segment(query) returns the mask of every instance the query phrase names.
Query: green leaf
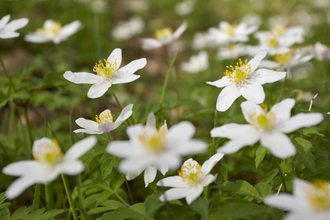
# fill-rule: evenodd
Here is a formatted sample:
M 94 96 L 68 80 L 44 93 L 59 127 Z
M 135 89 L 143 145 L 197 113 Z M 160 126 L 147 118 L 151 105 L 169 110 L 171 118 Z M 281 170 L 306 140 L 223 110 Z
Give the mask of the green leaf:
M 53 218 L 58 215 L 64 212 L 66 210 L 62 209 L 54 209 L 49 211 L 48 211 L 41 215 L 40 218 L 41 219 L 48 219 Z
M 135 211 L 143 215 L 145 215 L 145 204 L 143 203 L 136 203 L 130 207 L 130 209 Z
M 25 215 L 23 219 L 21 220 L 35 220 L 40 219 L 40 217 L 45 210 L 47 208 L 43 207 L 45 208 L 38 209 L 29 214 Z
M 306 153 L 310 152 L 311 148 L 312 150 L 312 145 L 308 140 L 298 137 L 293 139 L 296 141 L 302 148 L 303 146 L 303 148 Z
M 0 209 L 4 209 L 3 208 L 11 205 L 11 203 L 9 202 L 5 203 L 4 203 L 0 205 Z
M 160 201 L 159 198 L 161 194 L 162 193 L 157 193 L 153 195 L 147 197 L 145 201 L 145 212 L 148 217 L 152 217 L 153 215 L 153 213 L 157 212 L 158 209 L 162 207 L 165 203 Z
M 262 201 L 262 197 L 261 196 L 255 188 L 249 183 L 243 180 L 237 180 L 236 182 L 239 187 L 239 190 L 235 193 L 242 195 L 248 196 Z
M 302 146 L 298 145 L 296 146 L 297 150 L 296 157 L 298 161 L 302 163 L 308 168 L 314 172 L 318 172 L 317 171 L 314 159 L 314 155 L 310 152 L 306 152 L 304 148 Z
M 111 189 L 112 188 L 116 193 L 117 191 L 122 185 L 125 181 L 125 179 L 123 175 L 123 174 L 118 173 L 118 171 L 117 170 L 113 170 L 110 175 L 111 177 L 109 178 L 113 181 L 110 182 Z
M 190 205 L 191 208 L 200 215 L 202 219 L 206 218 L 206 219 L 208 218 L 208 214 L 210 202 L 207 198 L 200 198 L 194 202 Z
M 100 218 L 97 220 L 110 220 L 108 219 L 115 220 L 120 220 L 132 218 L 135 219 L 144 219 L 145 217 L 145 216 L 137 212 L 132 209 L 126 208 L 119 208 L 118 210 L 108 213 L 104 215 Z
M 316 136 L 325 137 L 324 134 L 320 133 L 314 128 L 307 128 L 303 130 L 303 134 L 307 136 L 315 135 Z
M 103 192 L 95 194 L 92 195 L 83 200 L 82 204 L 83 208 L 86 208 L 96 203 L 97 202 L 102 202 L 109 198 L 113 193 L 108 191 L 103 191 Z
M 101 202 L 98 204 L 105 207 L 99 207 L 91 209 L 88 212 L 89 215 L 91 215 L 99 213 L 108 211 L 115 210 L 122 207 L 125 207 L 125 205 L 120 202 L 113 200 L 108 200 Z
M 255 165 L 257 169 L 258 167 L 264 158 L 268 151 L 269 150 L 261 145 L 260 144 L 258 148 L 257 148 L 255 160 Z
M 182 206 L 183 204 L 178 200 L 171 200 L 173 201 L 168 201 L 169 203 L 173 205 L 177 205 Z
M 257 190 L 262 197 L 263 198 L 267 197 L 269 195 L 273 194 L 273 193 L 271 185 L 265 183 L 265 182 L 261 182 L 255 185 L 255 189 Z
M 10 220 L 10 212 L 8 208 L 6 207 L 1 211 L 0 215 L 0 219 L 3 220 Z
M 229 181 L 228 180 L 228 164 L 226 163 L 221 163 L 220 172 L 225 182 Z
M 24 206 L 19 208 L 19 209 L 15 211 L 11 217 L 11 220 L 21 219 L 27 214 L 34 210 L 38 205 L 36 204 L 37 205 L 32 205 L 28 207 Z
M 5 192 L 4 192 L 0 194 L 0 204 L 2 204 L 6 199 Z
M 118 166 L 118 162 L 116 158 L 113 156 L 106 153 L 106 154 L 103 155 L 101 159 L 101 175 L 103 180 L 111 174 L 112 169 Z M 106 155 L 107 155 L 104 160 L 103 156 Z
M 267 184 L 268 184 L 276 177 L 279 172 L 278 170 L 273 170 L 260 182 L 263 182 Z

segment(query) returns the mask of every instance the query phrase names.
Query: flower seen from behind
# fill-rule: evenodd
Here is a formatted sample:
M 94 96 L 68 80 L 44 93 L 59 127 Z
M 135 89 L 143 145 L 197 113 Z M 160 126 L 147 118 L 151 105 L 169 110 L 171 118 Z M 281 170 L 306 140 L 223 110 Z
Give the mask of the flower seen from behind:
M 194 126 L 189 122 L 182 122 L 173 126 L 168 131 L 166 121 L 158 130 L 156 127 L 156 120 L 154 114 L 150 113 L 148 117 L 146 126 L 140 125 L 131 126 L 127 128 L 127 133 L 131 141 L 121 141 L 111 142 L 107 147 L 107 153 L 124 158 L 124 160 L 120 162 L 118 168 L 120 172 L 126 174 L 128 181 L 133 179 L 144 171 L 144 176 L 145 186 L 154 181 L 158 170 L 164 175 L 170 169 L 174 169 L 178 168 L 181 162 L 181 156 L 197 153 L 200 153 L 206 150 L 207 146 L 203 141 L 191 139 L 195 132 Z
M 14 181 L 8 188 L 6 192 L 7 199 L 13 199 L 20 195 L 25 189 L 36 183 L 46 184 L 54 180 L 60 174 L 75 175 L 81 173 L 84 169 L 84 164 L 77 159 L 84 154 L 96 144 L 96 138 L 92 136 L 75 143 L 63 156 L 63 154 L 56 139 L 52 140 L 45 137 L 34 142 L 32 152 L 34 160 L 21 161 L 13 163 L 3 168 L 2 172 L 7 175 L 20 177 Z
M 303 127 L 319 124 L 323 119 L 323 115 L 320 113 L 300 113 L 290 118 L 292 108 L 296 102 L 292 99 L 286 99 L 276 104 L 268 111 L 251 101 L 246 101 L 241 104 L 242 111 L 245 119 L 250 125 L 242 125 L 231 123 L 215 128 L 211 130 L 211 137 L 221 137 L 228 138 L 231 140 L 217 151 L 227 154 L 235 153 L 243 147 L 247 145 L 251 145 L 260 140 L 261 145 L 269 149 L 274 156 L 280 158 L 286 158 L 296 154 L 296 148 L 288 137 L 283 133 L 289 133 Z
M 80 118 L 75 121 L 79 126 L 83 128 L 84 129 L 77 129 L 73 131 L 76 133 L 99 134 L 110 132 L 118 127 L 127 119 L 131 116 L 133 104 L 128 104 L 122 111 L 115 122 L 113 121 L 113 117 L 110 110 L 108 109 L 103 111 L 100 115 L 96 115 L 96 121 L 89 120 L 83 119 L 85 118 Z
M 182 166 L 180 172 L 178 170 L 179 176 L 174 176 L 165 178 L 157 182 L 157 186 L 170 187 L 174 187 L 166 191 L 160 198 L 161 201 L 169 201 L 177 199 L 186 198 L 187 204 L 189 205 L 200 196 L 203 191 L 204 187 L 215 181 L 217 175 L 208 174 L 215 165 L 225 154 L 219 153 L 214 155 L 201 166 L 195 160 L 191 159 L 186 160 Z
M 234 68 L 232 65 L 226 67 L 231 71 L 226 70 L 224 74 L 226 75 L 219 80 L 212 82 L 206 82 L 209 84 L 218 87 L 218 88 L 225 87 L 218 96 L 216 106 L 216 110 L 223 112 L 227 110 L 238 97 L 242 95 L 245 98 L 250 101 L 253 101 L 259 104 L 263 102 L 265 98 L 265 93 L 262 86 L 263 84 L 268 83 L 274 82 L 284 78 L 286 74 L 285 72 L 278 72 L 270 70 L 264 69 L 260 69 L 256 70 L 261 60 L 266 56 L 267 52 L 265 51 L 259 51 L 255 56 L 255 57 L 248 62 L 243 63 L 239 58 L 239 61 Z
M 147 62 L 145 58 L 138 59 L 131 62 L 125 66 L 119 69 L 122 59 L 122 53 L 121 49 L 117 48 L 112 51 L 108 59 L 104 60 L 103 64 L 101 60 L 94 66 L 93 70 L 96 74 L 85 72 L 76 72 L 66 71 L 63 76 L 69 81 L 78 84 L 93 84 L 90 88 L 88 92 L 87 96 L 92 99 L 101 97 L 111 86 L 113 84 L 129 83 L 139 78 L 141 76 L 133 74 L 138 70 L 144 67 Z
M 58 44 L 66 39 L 78 31 L 81 27 L 81 22 L 77 20 L 63 26 L 60 22 L 51 20 L 50 19 L 45 21 L 43 27 L 42 27 L 38 29 L 33 33 L 28 33 L 25 37 L 24 39 L 29 42 L 37 43 L 41 43 L 52 42 L 55 44 Z
M 15 20 L 13 20 L 10 22 L 9 23 L 10 17 L 10 15 L 6 15 L 0 19 L 0 38 L 3 39 L 14 38 L 19 36 L 19 33 L 16 32 L 16 30 L 21 28 L 25 26 L 28 22 L 29 21 L 27 18 L 23 18 Z
M 323 180 L 318 180 L 313 182 L 313 184 L 303 180 L 299 179 L 295 179 L 293 182 L 293 195 L 285 193 L 282 193 L 278 195 L 274 195 L 268 196 L 265 200 L 268 205 L 290 212 L 282 219 L 287 220 L 326 220 L 330 219 L 330 184 Z

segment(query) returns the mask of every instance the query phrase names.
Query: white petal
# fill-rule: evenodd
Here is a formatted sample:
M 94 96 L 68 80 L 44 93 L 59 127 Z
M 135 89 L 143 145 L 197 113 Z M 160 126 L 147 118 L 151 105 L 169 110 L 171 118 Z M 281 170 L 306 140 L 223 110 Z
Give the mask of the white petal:
M 233 83 L 229 81 L 228 76 L 225 76 L 220 79 L 216 81 L 212 82 L 206 82 L 207 84 L 215 86 L 219 88 L 221 88 L 229 85 Z
M 154 159 L 153 164 L 158 167 L 158 170 L 161 166 L 162 167 L 172 170 L 175 170 L 179 168 L 181 164 L 182 163 L 181 158 L 177 153 L 172 152 L 168 151 L 170 152 L 166 152 L 158 156 L 158 158 Z M 166 169 L 162 170 L 165 171 L 166 171 Z M 162 172 L 163 174 L 165 173 L 163 172 Z
M 291 195 L 286 193 L 282 193 L 278 195 L 272 195 L 265 198 L 265 202 L 269 205 L 283 210 L 294 210 L 298 208 L 299 206 L 299 201 L 298 201 Z
M 175 142 L 178 140 L 188 140 L 192 138 L 195 133 L 195 128 L 191 123 L 187 121 L 183 121 L 171 127 L 168 132 L 168 141 Z
M 264 68 L 275 69 L 280 67 L 281 66 L 278 62 L 267 60 L 263 60 L 259 63 L 258 67 L 260 68 Z
M 199 197 L 202 193 L 204 188 L 202 187 L 204 186 L 199 185 L 199 186 L 191 188 L 190 189 L 187 196 L 186 197 L 186 201 L 188 205 L 189 205 Z
M 121 123 L 116 126 L 117 125 L 111 122 L 107 122 L 109 123 L 106 123 L 98 125 L 98 129 L 103 132 L 106 133 L 110 132 L 119 126 Z
M 114 77 L 118 77 L 118 80 L 121 77 L 128 76 L 126 75 L 131 75 L 137 71 L 138 70 L 143 68 L 147 64 L 147 60 L 145 58 L 141 58 L 133 61 L 121 68 L 115 73 Z
M 75 21 L 74 21 L 68 24 L 63 26 L 59 32 L 58 34 L 60 38 L 64 40 L 65 39 L 77 32 L 80 28 L 82 24 L 81 23 L 81 22 L 77 20 Z
M 250 115 L 254 114 L 256 115 L 265 114 L 265 111 L 258 105 L 255 102 L 251 101 L 244 101 L 246 102 L 242 102 L 241 105 L 242 112 L 247 122 L 251 123 L 254 122 L 250 120 Z
M 62 173 L 68 175 L 76 175 L 82 172 L 84 169 L 85 167 L 83 162 L 77 160 L 75 161 L 64 161 L 60 164 L 59 164 L 61 172 Z
M 172 176 L 170 177 L 169 177 L 159 180 L 157 183 L 158 186 L 167 187 L 187 187 L 187 182 L 186 184 L 180 176 Z
M 140 175 L 143 171 L 144 170 L 138 170 L 134 173 L 129 173 L 125 174 L 126 179 L 130 181 L 131 180 L 135 178 Z
M 98 75 L 90 73 L 84 72 L 76 72 L 74 73 L 70 71 L 66 71 L 63 75 L 63 77 L 69 81 L 74 83 L 77 84 L 93 84 L 97 83 L 104 80 L 103 79 L 103 78 L 98 76 Z
M 203 141 L 199 140 L 194 140 L 182 142 L 178 142 L 175 144 L 176 143 L 172 140 L 170 144 L 171 144 L 171 150 L 180 155 L 184 156 L 192 154 L 204 153 L 207 148 L 207 144 Z
M 14 38 L 19 36 L 19 33 L 10 31 L 4 31 L 0 32 L 0 38 L 5 39 Z
M 148 116 L 147 120 L 146 125 L 154 128 L 156 127 L 156 121 L 155 116 L 153 112 L 151 112 Z
M 173 188 L 166 191 L 165 192 L 165 193 L 161 195 L 159 199 L 163 202 L 165 201 L 169 201 L 179 199 L 186 197 L 189 191 L 189 188 L 187 187 L 183 188 Z
M 83 118 L 79 118 L 75 121 L 76 123 L 76 124 L 85 129 L 79 129 L 74 131 L 75 133 L 82 132 L 82 130 L 87 131 L 89 132 L 84 132 L 84 133 L 93 134 L 98 134 L 103 133 L 98 130 L 98 123 L 94 121 L 90 120 L 87 120 Z
M 115 122 L 115 128 L 116 128 L 132 115 L 132 112 L 133 104 L 130 104 L 128 105 L 123 109 L 118 117 Z
M 4 16 L 0 19 L 0 29 L 4 27 L 8 22 L 10 19 L 10 15 L 9 14 Z
M 32 177 L 28 176 L 24 176 L 17 179 L 10 185 L 6 191 L 6 197 L 9 199 L 13 199 L 20 195 L 23 191 L 32 185 L 36 183 L 37 183 L 36 179 Z
M 102 95 L 106 93 L 109 87 L 111 87 L 111 83 L 106 80 L 103 80 L 91 86 L 88 92 L 87 96 L 92 99 L 101 97 Z
M 36 34 L 34 33 L 29 33 L 25 35 L 24 40 L 29 42 L 36 43 L 42 43 L 49 42 L 51 39 L 45 36 Z
M 173 34 L 173 39 L 175 39 L 179 38 L 186 29 L 187 27 L 187 22 L 183 22 L 183 23 Z
M 28 19 L 26 18 L 22 18 L 20 19 L 14 20 L 7 24 L 5 28 L 7 29 L 5 30 L 9 30 L 14 31 L 23 27 L 28 23 Z
M 233 103 L 241 94 L 241 92 L 239 88 L 237 88 L 235 84 L 233 84 L 224 88 L 220 93 L 217 99 L 216 108 L 218 111 L 223 112 L 229 109 Z
M 282 126 L 277 127 L 279 130 L 285 133 L 289 133 L 303 127 L 312 126 L 318 124 L 323 121 L 323 115 L 320 113 L 300 113 L 292 117 L 281 125 Z
M 242 125 L 234 123 L 230 123 L 219 127 L 217 127 L 211 130 L 211 137 L 223 137 L 231 139 L 236 139 L 238 140 L 247 139 L 252 136 L 254 136 L 258 133 L 253 127 L 253 126 L 246 124 L 247 125 Z
M 201 172 L 202 171 L 204 175 L 207 175 L 216 164 L 221 160 L 224 155 L 223 153 L 217 153 L 215 154 L 210 158 L 204 162 L 201 168 Z
M 120 48 L 116 48 L 116 50 L 115 48 L 109 56 L 107 60 L 111 63 L 112 63 L 112 64 L 116 62 L 117 64 L 117 70 L 120 66 L 122 61 L 122 50 Z
M 149 183 L 153 182 L 156 176 L 157 172 L 157 168 L 156 168 L 152 166 L 149 166 L 145 169 L 144 174 L 144 178 L 145 186 L 146 188 L 149 184 Z
M 161 41 L 160 41 L 156 39 L 148 38 L 144 39 L 140 39 L 142 45 L 142 49 L 146 50 L 158 48 L 164 45 L 163 44 Z
M 307 196 L 310 191 L 311 188 L 313 188 L 313 185 L 307 181 L 301 180 L 303 179 L 295 178 L 293 181 L 293 192 L 294 196 L 298 202 L 299 200 L 302 205 L 309 203 L 308 202 L 308 198 Z
M 283 122 L 285 122 L 290 119 L 291 114 L 291 110 L 295 104 L 295 100 L 293 99 L 285 99 L 278 103 L 273 106 L 270 111 L 274 112 L 276 116 L 276 124 Z
M 250 85 L 249 84 L 246 88 L 242 89 L 242 96 L 248 100 L 248 101 L 252 101 L 258 104 L 262 103 L 263 102 L 265 98 L 265 94 L 264 90 L 262 86 L 259 82 L 255 82 L 254 84 Z
M 100 131 L 94 131 L 86 129 L 77 129 L 72 132 L 76 133 L 80 133 L 93 134 L 101 134 L 105 132 Z
M 131 158 L 124 160 L 119 164 L 118 169 L 121 173 L 134 173 L 140 170 L 145 170 L 145 168 L 149 166 L 151 161 L 146 158 Z
M 139 78 L 140 78 L 140 75 L 130 74 L 132 75 L 124 75 L 120 76 L 118 75 L 114 75 L 111 79 L 111 83 L 114 84 L 119 84 L 128 83 L 134 81 Z
M 139 136 L 142 131 L 143 126 L 140 124 L 136 124 L 138 125 L 129 126 L 126 131 L 126 132 L 130 139 L 134 139 Z
M 128 157 L 133 156 L 139 154 L 141 150 L 136 146 L 132 145 L 129 141 L 116 141 L 114 142 L 110 142 L 107 147 L 106 150 L 107 153 L 120 157 Z
M 286 77 L 286 72 L 279 72 L 271 70 L 263 69 L 256 70 L 259 75 L 257 79 L 258 83 L 259 81 L 261 85 L 262 85 L 266 83 L 270 83 L 278 81 Z
M 167 164 L 161 164 L 158 166 L 158 170 L 164 175 L 166 174 L 169 169 Z
M 40 165 L 40 163 L 34 160 L 28 160 L 26 161 L 20 161 L 12 163 L 3 168 L 2 172 L 7 175 L 13 176 L 17 176 L 28 175 L 39 169 Z
M 200 184 L 204 187 L 208 185 L 216 180 L 217 175 L 213 175 L 209 174 L 210 175 L 205 176 L 202 180 Z
M 63 157 L 63 160 L 70 161 L 76 160 L 88 151 L 93 148 L 97 141 L 97 139 L 95 136 L 91 136 L 86 138 L 85 138 L 76 143 L 67 151 Z
M 232 140 L 228 142 L 222 147 L 217 150 L 218 153 L 231 154 L 236 152 L 242 148 L 243 147 L 249 145 L 251 145 L 257 142 L 258 140 L 258 139 L 254 141 L 250 140 Z
M 282 159 L 290 157 L 296 154 L 296 149 L 289 138 L 284 134 L 277 131 L 272 131 L 270 132 L 263 132 L 260 142 L 264 147 L 267 147 L 274 156 Z
M 255 55 L 253 59 L 250 60 L 248 64 L 252 65 L 251 66 L 251 72 L 254 72 L 255 70 L 258 66 L 262 59 L 267 55 L 267 51 L 263 50 L 260 51 Z

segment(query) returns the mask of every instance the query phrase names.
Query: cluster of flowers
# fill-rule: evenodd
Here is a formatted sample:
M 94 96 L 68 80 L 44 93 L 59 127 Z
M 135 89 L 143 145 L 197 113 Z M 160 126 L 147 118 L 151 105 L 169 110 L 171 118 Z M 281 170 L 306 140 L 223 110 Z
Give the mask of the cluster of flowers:
M 291 51 L 290 46 L 303 40 L 303 30 L 299 27 L 288 28 L 280 26 L 269 32 L 257 32 L 255 36 L 259 39 L 260 45 L 252 47 L 246 50 L 255 56 L 248 62 L 239 60 L 236 66 L 229 66 L 224 77 L 216 81 L 206 83 L 220 88 L 224 87 L 217 99 L 216 109 L 221 112 L 228 110 L 236 99 L 242 95 L 246 100 L 241 105 L 243 115 L 249 125 L 241 125 L 230 123 L 215 128 L 210 131 L 211 137 L 220 137 L 230 139 L 227 143 L 201 165 L 191 158 L 184 162 L 178 176 L 167 177 L 158 181 L 156 185 L 166 187 L 173 187 L 160 196 L 160 201 L 166 201 L 183 198 L 190 204 L 201 195 L 204 187 L 215 181 L 217 175 L 209 174 L 211 170 L 224 155 L 236 152 L 245 146 L 254 144 L 259 141 L 264 147 L 268 148 L 273 155 L 279 158 L 287 158 L 296 154 L 296 150 L 290 139 L 283 133 L 289 133 L 303 127 L 316 125 L 323 120 L 323 115 L 319 113 L 301 113 L 291 117 L 291 110 L 295 104 L 294 99 L 286 99 L 276 104 L 271 109 L 264 108 L 258 105 L 265 101 L 265 95 L 262 85 L 266 83 L 273 83 L 286 77 L 287 73 L 266 69 L 258 69 L 259 66 L 266 66 L 267 61 L 262 65 L 262 60 L 270 53 L 278 62 L 271 67 L 281 70 L 288 68 L 288 63 L 296 57 L 295 64 L 309 60 L 313 56 L 289 55 Z M 195 127 L 189 122 L 185 121 L 177 124 L 168 129 L 166 122 L 157 129 L 155 115 L 150 112 L 145 126 L 140 124 L 127 127 L 126 133 L 129 137 L 130 141 L 115 141 L 108 144 L 106 151 L 110 154 L 123 158 L 117 169 L 126 176 L 127 180 L 132 180 L 144 171 L 145 188 L 156 179 L 157 169 L 164 175 L 170 170 L 178 169 L 181 164 L 181 156 L 185 156 L 204 152 L 208 147 L 204 141 L 191 139 L 195 133 Z M 7 197 L 12 199 L 18 196 L 28 187 L 36 183 L 47 183 L 52 181 L 61 173 L 72 175 L 76 175 L 84 170 L 84 164 L 77 159 L 89 150 L 96 144 L 97 140 L 95 136 L 91 136 L 76 143 L 63 155 L 58 142 L 47 138 L 36 140 L 33 145 L 33 161 L 21 161 L 6 166 L 3 170 L 4 174 L 21 177 L 12 183 L 6 192 Z M 141 76 L 133 74 L 147 64 L 146 58 L 135 60 L 120 68 L 122 60 L 122 49 L 116 48 L 104 62 L 100 61 L 92 68 L 95 73 L 66 71 L 63 76 L 69 81 L 78 84 L 92 84 L 86 96 L 93 99 L 102 97 L 113 84 L 130 83 Z M 330 185 L 321 181 L 313 185 L 297 178 L 294 182 L 294 196 L 288 195 L 271 196 L 265 199 L 268 204 L 284 209 L 290 209 L 292 219 L 304 216 L 306 220 L 316 216 L 330 216 Z M 76 129 L 74 133 L 100 134 L 110 132 L 119 126 L 132 115 L 133 104 L 128 104 L 121 112 L 115 122 L 109 109 L 104 110 L 94 121 L 80 118 L 75 121 L 83 129 Z M 221 21 L 218 29 L 212 27 L 207 35 L 207 44 L 224 45 L 235 42 L 246 42 L 249 35 L 257 30 L 258 26 L 241 23 L 236 26 Z M 77 31 L 81 26 L 80 22 L 76 21 L 62 27 L 58 22 L 47 20 L 42 28 L 31 34 L 26 35 L 25 39 L 32 42 L 43 42 L 52 41 L 57 44 Z M 187 27 L 187 23 L 183 23 L 175 32 L 168 28 L 156 31 L 155 38 L 141 39 L 142 49 L 153 49 L 169 44 L 180 37 Z M 20 19 L 9 23 L 9 14 L 0 20 L 0 38 L 18 37 L 16 30 L 27 24 L 28 19 Z M 190 62 L 194 63 L 198 62 L 196 57 L 192 57 Z M 185 64 L 182 68 L 189 69 L 189 64 Z M 200 52 L 205 61 L 205 52 Z M 237 43 L 234 47 L 241 47 Z

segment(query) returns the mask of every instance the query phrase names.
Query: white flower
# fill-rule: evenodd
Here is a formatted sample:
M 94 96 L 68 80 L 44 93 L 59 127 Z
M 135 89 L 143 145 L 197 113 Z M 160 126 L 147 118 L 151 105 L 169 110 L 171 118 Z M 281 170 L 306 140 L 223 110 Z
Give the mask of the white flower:
M 185 30 L 187 26 L 187 24 L 185 21 L 173 34 L 173 32 L 171 28 L 167 28 L 161 29 L 156 30 L 155 35 L 155 40 L 154 38 L 150 38 L 140 39 L 142 44 L 142 48 L 145 50 L 153 49 L 161 47 L 170 43 L 179 38 L 181 35 Z
M 146 126 L 138 125 L 131 126 L 127 128 L 127 133 L 131 141 L 121 141 L 111 142 L 107 147 L 106 151 L 110 154 L 124 158 L 124 160 L 120 162 L 118 168 L 120 172 L 125 173 L 128 180 L 132 180 L 133 179 L 144 171 L 144 178 L 145 186 L 154 181 L 157 173 L 157 169 L 164 175 L 170 169 L 177 169 L 181 163 L 181 156 L 189 155 L 195 153 L 200 153 L 206 150 L 207 146 L 203 141 L 191 139 L 195 132 L 194 126 L 189 122 L 182 122 L 173 126 L 168 131 L 166 121 L 157 131 L 155 117 L 153 113 L 150 113 L 148 117 Z
M 63 25 L 59 22 L 55 21 L 49 19 L 45 21 L 43 26 L 33 33 L 29 33 L 26 35 L 24 39 L 29 42 L 38 43 L 42 43 L 51 42 L 51 40 L 54 44 L 58 44 L 62 41 L 65 40 L 72 35 L 78 31 L 81 27 L 81 22 L 77 20 L 72 22 L 69 24 L 62 26 Z
M 208 60 L 208 56 L 207 52 L 203 51 L 200 51 L 198 55 L 191 56 L 189 60 L 189 62 L 185 62 L 181 64 L 181 69 L 182 69 L 187 72 L 194 73 L 200 72 L 206 70 L 209 66 Z
M 122 21 L 117 24 L 113 29 L 111 33 L 113 38 L 116 40 L 125 40 L 131 38 L 131 37 L 140 33 L 141 33 L 144 27 L 144 23 L 142 19 L 139 17 L 134 17 L 126 21 Z
M 256 54 L 254 58 L 247 63 L 247 59 L 244 65 L 240 58 L 238 64 L 234 67 L 230 65 L 231 72 L 227 71 L 223 74 L 227 75 L 218 80 L 213 82 L 207 82 L 208 84 L 213 85 L 219 88 L 225 87 L 221 92 L 218 97 L 216 107 L 217 110 L 222 112 L 227 110 L 237 98 L 241 95 L 248 100 L 254 101 L 259 104 L 263 102 L 265 98 L 265 94 L 262 85 L 266 83 L 269 83 L 277 81 L 285 77 L 286 73 L 263 69 L 256 70 L 261 60 L 266 56 L 267 52 L 265 51 L 261 51 Z
M 12 21 L 8 23 L 9 19 L 10 19 L 10 15 L 5 15 L 7 16 L 2 17 L 0 21 L 0 38 L 5 39 L 18 37 L 19 35 L 20 34 L 15 31 L 25 26 L 28 22 L 29 21 L 27 18 L 23 18 L 15 20 L 12 20 Z
M 117 48 L 112 51 L 112 52 L 108 58 L 105 62 L 105 66 L 101 60 L 94 66 L 93 70 L 96 74 L 85 72 L 76 72 L 66 71 L 63 76 L 69 81 L 78 84 L 93 84 L 90 88 L 87 95 L 90 98 L 94 99 L 102 96 L 108 89 L 113 84 L 129 83 L 139 78 L 141 76 L 132 74 L 145 66 L 147 62 L 145 58 L 138 59 L 131 62 L 125 66 L 119 69 L 122 59 L 122 53 L 121 49 Z
M 218 53 L 218 59 L 221 60 L 232 59 L 236 59 L 241 56 L 247 54 L 246 50 L 246 46 L 242 44 L 231 44 L 228 46 L 224 47 L 220 47 Z
M 245 119 L 251 124 L 247 125 L 242 125 L 231 123 L 215 128 L 211 130 L 211 137 L 223 137 L 228 138 L 231 140 L 217 151 L 227 154 L 235 153 L 243 147 L 247 145 L 251 145 L 260 140 L 261 145 L 269 149 L 273 155 L 279 158 L 286 158 L 296 154 L 296 149 L 288 137 L 283 133 L 289 133 L 303 127 L 316 125 L 323 120 L 323 115 L 320 113 L 301 113 L 294 116 L 290 117 L 291 110 L 295 103 L 294 99 L 286 99 L 274 105 L 268 112 L 252 101 L 246 101 L 241 104 L 242 111 Z
M 98 116 L 94 117 L 96 118 L 96 122 L 91 120 L 87 120 L 83 118 L 80 118 L 75 121 L 79 126 L 83 128 L 84 129 L 77 129 L 72 132 L 77 133 L 81 133 L 79 132 L 90 134 L 100 134 L 109 132 L 115 129 L 121 125 L 125 120 L 131 116 L 133 104 L 128 104 L 122 111 L 115 122 L 113 122 L 113 117 L 110 110 L 108 109 L 104 111 Z
M 127 0 L 123 1 L 125 8 L 128 10 L 136 12 L 141 12 L 147 10 L 150 6 L 150 2 L 147 0 Z
M 217 175 L 208 174 L 215 165 L 225 154 L 218 153 L 214 155 L 201 166 L 195 160 L 189 159 L 185 161 L 181 168 L 181 171 L 179 171 L 179 176 L 174 176 L 165 178 L 157 182 L 157 186 L 170 187 L 175 187 L 166 191 L 160 198 L 161 201 L 169 201 L 177 199 L 186 198 L 187 205 L 189 205 L 200 196 L 203 191 L 204 187 L 215 181 Z
M 191 14 L 194 9 L 194 2 L 195 4 L 194 0 L 184 0 L 184 1 L 176 3 L 175 7 L 175 11 L 178 15 L 183 17 L 188 15 Z
M 210 28 L 209 31 L 209 39 L 219 45 L 223 44 L 227 44 L 230 42 L 245 42 L 249 40 L 248 34 L 249 35 L 254 32 L 258 29 L 258 25 L 248 26 L 246 22 L 242 22 L 237 25 L 232 25 L 227 22 L 223 21 L 219 23 L 219 29 L 215 28 Z
M 192 43 L 192 47 L 193 49 L 197 49 L 212 48 L 216 46 L 216 44 L 214 42 L 210 41 L 208 35 L 210 34 L 207 32 L 198 32 L 194 34 Z
M 314 50 L 315 58 L 318 60 L 329 60 L 330 58 L 330 48 L 327 46 L 319 42 L 316 42 L 314 46 Z
M 282 193 L 278 195 L 274 195 L 268 196 L 265 200 L 268 205 L 290 212 L 282 219 L 284 220 L 326 220 L 330 219 L 330 184 L 325 181 L 321 180 L 316 181 L 312 184 L 306 181 L 296 178 L 293 182 L 293 195 L 286 193 Z
M 93 135 L 76 143 L 63 155 L 56 139 L 52 140 L 45 137 L 34 142 L 32 152 L 34 159 L 35 160 L 21 161 L 13 163 L 3 168 L 2 172 L 7 175 L 16 176 L 20 176 L 8 188 L 6 192 L 6 197 L 9 199 L 13 199 L 20 195 L 25 189 L 36 183 L 46 184 L 56 179 L 59 174 L 74 175 L 81 173 L 84 169 L 84 164 L 77 159 L 84 154 L 96 144 L 97 140 Z

